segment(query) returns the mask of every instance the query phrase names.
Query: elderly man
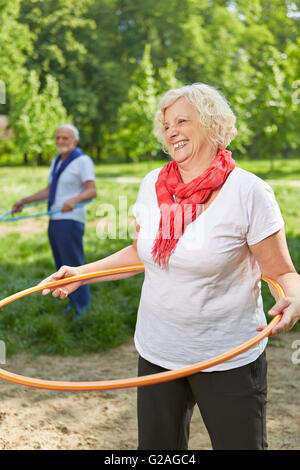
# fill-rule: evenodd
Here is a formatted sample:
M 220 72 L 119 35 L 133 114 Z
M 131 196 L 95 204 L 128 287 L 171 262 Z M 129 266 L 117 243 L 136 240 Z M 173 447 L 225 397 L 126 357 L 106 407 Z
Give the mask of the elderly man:
M 56 145 L 59 155 L 52 161 L 47 187 L 29 196 L 23 198 L 15 203 L 12 210 L 19 213 L 25 204 L 37 201 L 48 199 L 48 210 L 62 209 L 61 211 L 50 215 L 48 230 L 49 239 L 57 269 L 63 265 L 76 266 L 84 264 L 83 236 L 86 216 L 84 207 L 78 207 L 77 204 L 93 199 L 96 195 L 94 165 L 90 157 L 84 154 L 77 145 L 79 138 L 79 133 L 76 127 L 67 124 L 60 127 L 56 133 Z M 74 308 L 76 318 L 89 308 L 90 300 L 89 286 L 85 285 L 69 296 L 70 303 L 65 311 L 70 311 Z

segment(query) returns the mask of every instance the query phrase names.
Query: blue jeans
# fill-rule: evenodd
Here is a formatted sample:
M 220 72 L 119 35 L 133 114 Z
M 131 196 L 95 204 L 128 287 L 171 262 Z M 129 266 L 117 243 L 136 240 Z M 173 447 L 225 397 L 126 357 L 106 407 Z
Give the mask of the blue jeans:
M 57 270 L 63 265 L 66 265 L 74 267 L 84 264 L 83 236 L 84 234 L 84 224 L 73 220 L 63 219 L 65 220 L 50 220 L 48 228 L 48 235 Z M 78 313 L 89 306 L 90 302 L 90 289 L 88 285 L 85 285 L 78 288 L 76 291 L 69 295 L 70 300 Z

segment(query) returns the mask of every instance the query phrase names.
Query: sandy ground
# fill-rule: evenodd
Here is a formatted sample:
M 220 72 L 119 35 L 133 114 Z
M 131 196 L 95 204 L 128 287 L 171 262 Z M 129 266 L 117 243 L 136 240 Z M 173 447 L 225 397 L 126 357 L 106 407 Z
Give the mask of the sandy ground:
M 136 389 L 89 392 L 60 392 L 34 389 L 0 381 L 0 448 L 10 450 L 32 450 L 36 449 L 49 450 L 135 450 L 137 445 Z M 269 366 L 269 389 L 267 422 L 269 449 L 283 450 L 295 450 L 300 448 L 300 398 L 299 394 L 300 358 L 300 340 L 298 345 L 294 342 L 300 339 L 300 332 L 292 332 L 273 339 L 276 346 L 268 346 L 267 351 Z M 3 368 L 27 376 L 57 380 L 106 380 L 136 376 L 136 361 L 137 357 L 132 340 L 130 342 L 106 353 L 64 358 L 55 356 L 42 356 L 35 359 L 21 354 L 8 359 Z M 198 410 L 196 408 L 192 419 L 190 449 L 211 449 L 210 441 Z

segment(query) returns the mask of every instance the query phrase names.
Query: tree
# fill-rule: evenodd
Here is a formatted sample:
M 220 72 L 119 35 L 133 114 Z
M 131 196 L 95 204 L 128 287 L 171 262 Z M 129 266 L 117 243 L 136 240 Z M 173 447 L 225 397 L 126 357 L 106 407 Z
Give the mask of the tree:
M 1 103 L 0 108 L 0 114 L 8 114 L 10 98 L 14 91 L 18 89 L 24 78 L 26 71 L 24 65 L 26 61 L 26 54 L 30 53 L 31 49 L 31 37 L 27 25 L 20 25 L 17 20 L 20 6 L 20 0 L 13 0 L 9 2 L 5 0 L 0 0 L 0 80 L 2 85 L 2 89 L 5 90 L 5 103 Z
M 37 72 L 33 70 L 29 71 L 26 66 L 28 55 L 33 53 L 32 45 L 33 35 L 29 30 L 28 26 L 22 24 L 18 21 L 20 10 L 20 0 L 15 0 L 5 3 L 1 0 L 0 19 L 1 23 L 0 34 L 0 46 L 1 52 L 0 61 L 1 79 L 6 84 L 7 96 L 7 102 L 6 111 L 10 125 L 13 130 L 15 148 L 23 154 L 25 163 L 34 157 L 38 156 L 41 163 L 43 153 L 48 160 L 50 152 L 54 151 L 54 131 L 66 118 L 66 113 L 59 96 L 59 90 L 57 82 L 50 74 L 46 74 L 43 79 L 43 88 Z
M 5 0 L 0 0 L 0 78 L 5 83 L 8 90 L 18 86 L 26 72 L 24 65 L 26 61 L 26 55 L 32 53 L 32 36 L 29 30 L 28 26 L 20 24 L 18 21 L 21 0 L 11 0 L 8 2 Z
M 151 0 L 81 0 L 0 0 L 0 47 L 0 74 L 5 75 L 5 84 L 9 81 L 7 111 L 14 94 L 27 79 L 31 71 L 35 71 L 40 82 L 39 93 L 43 91 L 50 73 L 59 86 L 59 96 L 68 114 L 72 116 L 81 133 L 81 145 L 98 158 L 107 155 L 129 159 L 142 158 L 141 154 L 150 156 L 157 152 L 150 132 L 151 110 L 163 87 L 159 72 L 166 67 L 171 71 L 171 63 L 176 64 L 176 72 L 169 73 L 182 83 L 203 82 L 215 86 L 228 100 L 237 116 L 238 136 L 230 146 L 237 158 L 243 155 L 254 158 L 269 155 L 288 155 L 295 151 L 299 141 L 299 108 L 290 98 L 296 96 L 299 77 L 299 0 L 275 0 L 271 3 L 267 0 L 170 0 L 163 2 Z M 147 76 L 145 50 L 151 47 L 150 69 Z M 145 126 L 145 133 L 140 127 Z
M 105 151 L 108 156 L 113 150 L 118 155 L 128 161 L 136 161 L 147 158 L 153 159 L 159 153 L 160 149 L 153 133 L 153 120 L 160 96 L 163 92 L 172 87 L 177 87 L 180 83 L 176 78 L 176 65 L 173 61 L 169 59 L 165 67 L 159 69 L 157 75 L 151 61 L 151 46 L 146 44 L 143 56 L 132 77 L 132 84 L 129 90 L 127 99 L 121 106 L 119 112 L 117 126 L 117 130 L 114 134 L 106 136 L 107 142 Z
M 0 104 L 0 114 L 8 115 L 13 95 L 20 87 L 24 80 L 26 73 L 25 63 L 26 61 L 26 55 L 32 51 L 31 42 L 31 35 L 27 26 L 19 24 L 18 19 L 20 4 L 20 0 L 12 0 L 8 2 L 5 0 L 0 0 L 0 78 L 2 85 L 5 90 L 5 99 L 3 104 Z M 13 141 L 8 141 L 0 138 L 1 153 L 8 151 L 15 152 L 15 147 Z
M 40 81 L 36 72 L 32 71 L 28 75 L 18 92 L 12 97 L 9 115 L 9 119 L 14 131 L 16 146 L 24 156 L 25 163 L 37 156 L 39 164 L 43 162 L 43 155 L 45 155 L 45 161 L 48 161 L 55 148 L 54 134 L 58 127 L 66 121 L 66 112 L 59 97 L 59 91 L 57 83 L 51 75 L 46 75 L 46 84 L 42 91 L 40 88 Z
M 241 41 L 246 52 L 251 69 L 247 85 L 254 98 L 249 102 L 247 123 L 251 131 L 251 138 L 248 145 L 249 154 L 255 158 L 270 158 L 272 167 L 272 162 L 275 157 L 286 156 L 292 154 L 299 143 L 299 133 L 297 129 L 299 120 L 299 108 L 293 101 L 293 86 L 300 75 L 299 60 L 299 15 L 291 16 L 290 11 L 292 3 L 296 9 L 295 2 L 283 2 L 276 0 L 271 4 L 264 0 L 258 0 L 248 3 L 240 1 L 236 2 L 239 13 L 245 26 Z
M 111 128 L 116 119 L 119 106 L 126 96 L 128 78 L 124 72 L 117 53 L 120 39 L 117 28 L 117 18 L 114 6 L 115 0 L 41 0 L 22 1 L 21 21 L 28 25 L 35 35 L 34 46 L 34 54 L 28 57 L 27 68 L 36 70 L 41 78 L 41 85 L 44 85 L 46 75 L 51 72 L 59 84 L 61 99 L 69 114 L 73 116 L 74 122 L 80 130 L 81 144 L 85 149 L 93 152 L 96 156 L 100 156 L 102 140 L 102 128 Z

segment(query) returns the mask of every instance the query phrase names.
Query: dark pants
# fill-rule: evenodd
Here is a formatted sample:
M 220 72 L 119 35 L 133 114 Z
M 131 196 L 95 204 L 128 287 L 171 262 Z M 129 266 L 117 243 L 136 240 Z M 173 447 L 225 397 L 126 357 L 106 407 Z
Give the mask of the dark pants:
M 66 265 L 74 267 L 84 264 L 83 236 L 84 234 L 84 224 L 76 221 L 65 219 L 67 220 L 50 220 L 48 228 L 48 235 L 57 270 L 63 265 Z M 84 285 L 77 289 L 76 291 L 69 295 L 70 300 L 78 312 L 90 305 L 90 290 L 88 285 Z
M 226 371 L 208 372 L 200 372 L 191 376 L 168 382 L 146 386 L 138 388 L 138 425 L 139 439 L 138 450 L 188 450 L 189 428 L 194 406 L 197 404 L 210 437 L 213 450 L 263 450 L 267 449 L 266 434 L 267 362 L 264 352 L 257 360 L 247 365 Z M 166 370 L 139 357 L 139 376 L 162 372 Z

